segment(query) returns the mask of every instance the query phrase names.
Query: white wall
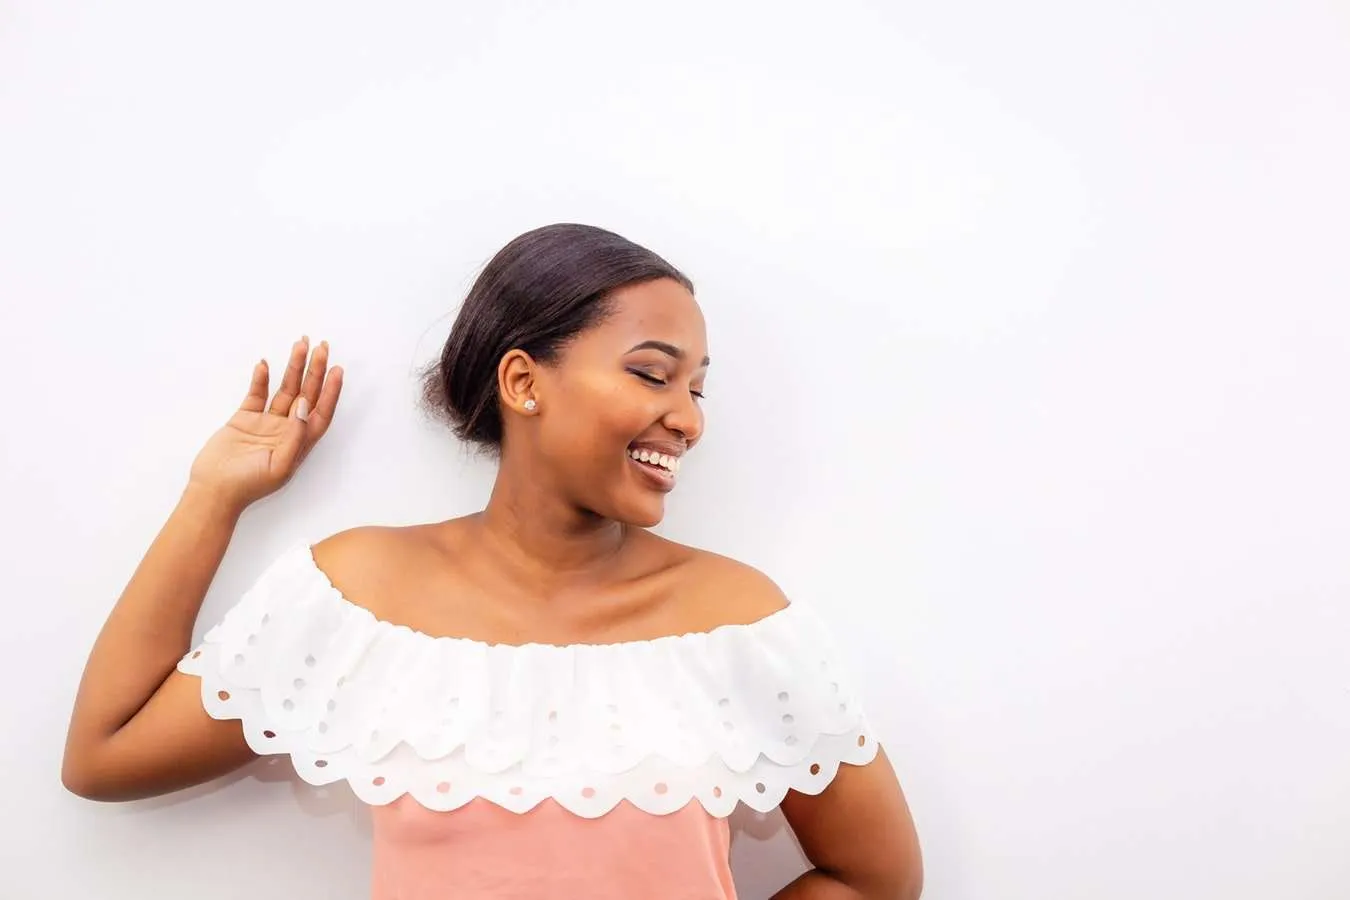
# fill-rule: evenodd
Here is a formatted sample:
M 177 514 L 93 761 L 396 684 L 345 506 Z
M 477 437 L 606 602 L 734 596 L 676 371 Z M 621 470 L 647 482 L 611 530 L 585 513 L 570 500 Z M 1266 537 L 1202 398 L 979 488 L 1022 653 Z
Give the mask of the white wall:
M 478 507 L 491 477 L 414 410 L 413 367 L 434 353 L 476 268 L 515 233 L 559 219 L 604 224 L 660 251 L 694 277 L 711 326 L 710 432 L 673 500 L 666 533 L 749 560 L 824 607 L 871 686 L 871 707 L 916 812 L 934 900 L 1343 898 L 1350 889 L 1350 483 L 1348 206 L 1350 18 L 1343 3 L 695 4 L 573 3 L 29 3 L 0 13 L 0 429 L 7 623 L 0 631 L 5 815 L 0 898 L 363 898 L 369 824 L 342 789 L 321 797 L 275 764 L 160 802 L 102 808 L 63 793 L 57 772 L 70 701 L 95 632 L 173 503 L 196 450 L 239 401 L 256 357 L 278 361 L 298 333 L 329 339 L 348 376 L 339 422 L 291 486 L 248 513 L 207 602 L 204 628 L 285 545 L 360 523 L 428 521 Z M 741 820 L 734 853 L 744 897 L 763 898 L 801 866 L 781 822 Z

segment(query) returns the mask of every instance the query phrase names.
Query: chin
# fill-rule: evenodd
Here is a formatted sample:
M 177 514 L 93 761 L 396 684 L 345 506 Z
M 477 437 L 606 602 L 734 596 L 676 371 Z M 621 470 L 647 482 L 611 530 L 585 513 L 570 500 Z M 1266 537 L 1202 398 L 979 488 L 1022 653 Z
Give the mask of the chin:
M 634 508 L 625 509 L 623 514 L 613 517 L 624 524 L 644 528 L 652 528 L 659 524 L 665 515 L 663 505 L 658 507 L 646 509 Z
M 664 517 L 664 503 L 662 498 L 640 497 L 619 497 L 605 505 L 604 517 L 623 524 L 643 528 L 650 528 L 659 524 Z
M 598 496 L 593 493 L 583 506 L 597 515 L 609 520 L 636 527 L 650 528 L 659 524 L 664 518 L 666 498 L 673 485 L 666 483 L 651 484 L 646 478 L 633 478 L 631 471 L 622 471 L 618 479 L 596 473 L 585 478 L 592 484 L 610 480 L 611 489 Z M 625 467 L 633 465 L 625 460 Z

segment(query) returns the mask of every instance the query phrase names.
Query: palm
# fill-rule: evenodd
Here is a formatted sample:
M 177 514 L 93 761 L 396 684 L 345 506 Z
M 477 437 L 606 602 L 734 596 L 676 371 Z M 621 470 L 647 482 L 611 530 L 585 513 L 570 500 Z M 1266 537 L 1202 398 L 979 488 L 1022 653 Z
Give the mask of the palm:
M 294 344 L 288 366 L 277 392 L 268 404 L 268 371 L 265 361 L 257 364 L 246 399 L 229 420 L 209 439 L 192 464 L 190 480 L 224 496 L 242 507 L 284 486 L 329 426 L 341 388 L 342 369 L 327 370 L 327 344 L 321 342 L 310 361 L 308 372 L 304 372 L 308 348 L 307 338 Z M 308 410 L 307 421 L 296 414 L 302 403 Z
M 274 480 L 284 481 L 292 471 L 286 461 L 298 456 L 296 445 L 300 442 L 301 428 L 292 426 L 293 420 L 267 413 L 256 413 L 240 410 L 209 440 L 194 463 L 192 475 L 196 478 L 210 476 L 227 483 L 261 485 Z

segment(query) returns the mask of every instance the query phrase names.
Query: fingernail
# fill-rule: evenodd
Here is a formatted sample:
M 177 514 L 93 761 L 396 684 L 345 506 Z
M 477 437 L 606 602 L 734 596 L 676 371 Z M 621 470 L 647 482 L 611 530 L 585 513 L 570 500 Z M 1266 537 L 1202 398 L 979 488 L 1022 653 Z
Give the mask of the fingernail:
M 295 412 L 297 418 L 303 421 L 307 421 L 309 410 L 309 403 L 306 398 L 302 397 L 298 399 Z

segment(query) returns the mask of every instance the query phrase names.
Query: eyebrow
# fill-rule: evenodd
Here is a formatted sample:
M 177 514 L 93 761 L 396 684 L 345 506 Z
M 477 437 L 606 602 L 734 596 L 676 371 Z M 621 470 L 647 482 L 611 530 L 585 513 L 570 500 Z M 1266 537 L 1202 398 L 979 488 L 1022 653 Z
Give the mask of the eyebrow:
M 669 343 L 657 340 L 646 340 L 629 349 L 629 353 L 647 349 L 653 349 L 661 352 L 677 360 L 683 360 L 686 355 L 685 351 L 678 347 Z M 710 365 L 710 358 L 706 355 L 701 362 L 701 367 Z

